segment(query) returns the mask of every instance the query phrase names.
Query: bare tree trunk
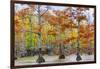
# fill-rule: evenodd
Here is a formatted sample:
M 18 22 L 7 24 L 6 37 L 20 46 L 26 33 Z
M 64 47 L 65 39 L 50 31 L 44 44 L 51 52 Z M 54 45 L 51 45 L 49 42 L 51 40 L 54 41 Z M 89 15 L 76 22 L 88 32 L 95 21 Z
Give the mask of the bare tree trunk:
M 64 50 L 63 52 L 63 47 L 62 46 L 64 45 L 60 44 L 59 48 L 60 54 L 59 59 L 65 59 Z
M 82 59 L 80 55 L 80 40 L 79 33 L 80 29 L 79 31 L 80 27 L 80 21 L 78 21 L 78 33 L 77 46 L 77 55 L 76 60 L 78 61 L 82 60 Z
M 39 30 L 38 37 L 38 57 L 37 62 L 40 63 L 45 62 L 45 60 L 42 56 L 42 55 L 41 51 L 42 53 L 41 49 L 42 41 L 41 36 L 41 32 Z M 40 9 L 40 5 L 38 5 L 38 23 L 41 27 L 41 20 Z

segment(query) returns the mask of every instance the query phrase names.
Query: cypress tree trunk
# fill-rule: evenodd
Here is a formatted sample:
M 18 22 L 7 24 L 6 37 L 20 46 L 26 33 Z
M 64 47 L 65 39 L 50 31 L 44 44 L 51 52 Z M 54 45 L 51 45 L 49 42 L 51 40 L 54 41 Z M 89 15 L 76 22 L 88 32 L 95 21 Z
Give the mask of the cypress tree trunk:
M 78 61 L 82 60 L 81 56 L 80 55 L 80 41 L 79 43 L 80 39 L 79 35 L 80 23 L 80 19 L 78 22 L 78 33 L 77 46 L 77 55 L 76 60 Z
M 91 44 L 90 37 L 88 37 L 88 55 L 91 55 L 92 54 L 91 49 Z M 87 31 L 90 32 L 90 29 Z M 88 27 L 89 29 L 89 25 L 88 23 Z M 88 35 L 89 35 L 89 34 L 88 33 Z
M 41 48 L 42 42 L 41 35 L 41 31 L 39 31 L 38 34 L 38 59 L 35 61 L 39 63 L 45 62 L 45 60 L 42 56 L 42 55 L 41 51 L 42 53 Z M 38 23 L 41 27 L 41 23 L 40 10 L 40 5 L 38 5 Z
M 65 59 L 65 57 L 62 46 L 61 44 L 59 48 L 60 54 L 59 59 Z

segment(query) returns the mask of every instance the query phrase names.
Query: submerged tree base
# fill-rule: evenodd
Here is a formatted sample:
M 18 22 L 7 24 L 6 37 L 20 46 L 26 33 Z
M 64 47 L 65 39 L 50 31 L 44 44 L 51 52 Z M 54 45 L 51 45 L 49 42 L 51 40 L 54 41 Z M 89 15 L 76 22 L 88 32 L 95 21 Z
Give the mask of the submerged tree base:
M 92 52 L 88 52 L 88 55 L 92 55 Z
M 45 59 L 41 56 L 40 58 L 39 56 L 36 62 L 38 63 L 42 63 L 45 62 Z
M 65 55 L 61 55 L 60 54 L 59 59 L 65 59 Z
M 14 60 L 17 60 L 19 58 L 15 57 L 14 56 Z
M 78 61 L 82 60 L 82 59 L 79 53 L 77 53 L 76 61 L 77 60 Z

